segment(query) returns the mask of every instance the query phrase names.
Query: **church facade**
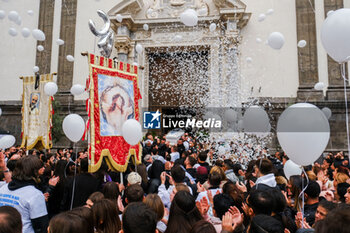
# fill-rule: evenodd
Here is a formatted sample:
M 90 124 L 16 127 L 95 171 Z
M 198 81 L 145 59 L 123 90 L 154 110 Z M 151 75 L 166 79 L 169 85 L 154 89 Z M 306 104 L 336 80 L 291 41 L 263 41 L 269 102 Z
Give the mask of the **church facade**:
M 153 0 L 55 0 L 23 0 L 10 2 L 1 2 L 0 8 L 6 12 L 17 10 L 22 17 L 22 25 L 12 25 L 6 18 L 0 21 L 1 27 L 7 29 L 0 32 L 3 39 L 0 43 L 3 54 L 0 59 L 1 68 L 0 106 L 3 112 L 0 123 L 0 129 L 15 135 L 20 142 L 21 81 L 18 77 L 33 74 L 32 68 L 36 64 L 40 69 L 40 74 L 57 72 L 57 83 L 60 91 L 55 97 L 59 107 L 59 114 L 64 115 L 73 111 L 86 117 L 85 106 L 86 94 L 75 98 L 69 92 L 71 85 L 78 83 L 84 85 L 88 74 L 87 58 L 80 54 L 85 52 L 99 54 L 94 35 L 89 30 L 87 20 L 91 19 L 102 28 L 101 20 L 95 12 L 100 9 L 104 10 L 111 20 L 115 39 L 111 57 L 121 61 L 139 65 L 139 84 L 142 96 L 141 108 L 175 106 L 239 107 L 252 103 L 262 105 L 268 112 L 274 130 L 279 115 L 285 108 L 294 103 L 307 101 L 321 108 L 328 106 L 333 112 L 330 119 L 331 137 L 327 150 L 331 151 L 346 150 L 345 107 L 343 85 L 339 66 L 325 53 L 320 40 L 320 29 L 328 11 L 350 6 L 350 0 Z M 23 27 L 42 29 L 46 36 L 46 40 L 40 43 L 31 38 L 11 37 L 7 32 L 9 27 L 17 27 L 19 32 Z M 265 43 L 270 33 L 279 31 L 285 36 L 285 45 L 279 50 L 274 50 Z M 180 20 L 180 14 L 188 8 L 196 11 L 199 19 L 196 27 L 187 27 Z M 313 86 L 318 82 L 324 82 L 326 87 L 323 91 L 316 91 Z M 63 135 L 55 145 L 57 147 L 70 144 Z M 305 40 L 308 44 L 303 48 L 297 48 L 298 40 Z M 60 38 L 66 42 L 63 46 L 58 46 L 55 41 Z M 74 63 L 67 61 L 66 55 L 73 55 L 75 59 Z M 45 50 L 41 52 L 36 50 L 37 45 L 43 45 Z M 278 143 L 275 137 L 271 145 L 277 149 Z M 29 16 L 26 10 L 33 10 L 35 15 Z M 136 51 L 136 45 L 141 45 L 142 51 Z M 120 14 L 123 19 L 120 23 L 117 19 Z M 87 146 L 85 141 L 80 146 Z

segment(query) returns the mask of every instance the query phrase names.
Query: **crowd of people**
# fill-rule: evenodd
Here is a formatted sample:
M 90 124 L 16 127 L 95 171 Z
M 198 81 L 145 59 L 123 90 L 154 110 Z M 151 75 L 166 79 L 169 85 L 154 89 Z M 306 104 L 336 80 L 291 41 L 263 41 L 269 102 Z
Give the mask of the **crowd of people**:
M 88 173 L 89 160 L 87 151 L 75 152 L 71 149 L 61 149 L 54 153 L 34 150 L 26 151 L 22 148 L 12 147 L 0 152 L 0 233 L 95 233 L 156 233 L 214 233 L 218 232 L 277 233 L 314 232 L 318 233 L 343 232 L 350 232 L 348 225 L 350 221 L 350 189 L 349 158 L 341 152 L 336 154 L 329 153 L 322 163 L 317 163 L 303 168 L 303 174 L 286 177 L 282 168 L 289 157 L 282 152 L 278 152 L 273 155 L 261 154 L 244 166 L 231 158 L 215 159 L 215 151 L 198 142 L 196 138 L 186 133 L 173 146 L 162 136 L 157 138 L 147 133 L 142 143 L 143 148 L 142 163 L 135 165 L 130 161 L 126 171 L 121 174 L 110 169 L 104 160 L 96 173 Z

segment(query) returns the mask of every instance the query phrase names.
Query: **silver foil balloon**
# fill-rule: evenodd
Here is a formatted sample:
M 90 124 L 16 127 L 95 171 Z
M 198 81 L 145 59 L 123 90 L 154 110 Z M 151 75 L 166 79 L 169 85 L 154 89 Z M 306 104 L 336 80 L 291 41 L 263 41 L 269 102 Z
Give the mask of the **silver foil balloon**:
M 111 31 L 104 35 L 106 36 L 101 37 L 98 43 L 98 46 L 100 50 L 101 55 L 109 58 L 113 49 L 114 37 L 114 33 Z
M 98 37 L 104 36 L 108 33 L 110 28 L 111 24 L 110 20 L 105 12 L 101 10 L 98 10 L 97 13 L 103 20 L 104 22 L 104 26 L 101 30 L 97 30 L 95 25 L 93 21 L 90 18 L 89 23 L 89 27 L 91 31 L 95 36 L 100 36 Z
M 113 31 L 110 31 L 111 22 L 106 13 L 101 10 L 96 11 L 98 14 L 103 20 L 105 24 L 101 30 L 97 30 L 95 25 L 94 23 L 90 18 L 89 23 L 89 27 L 91 31 L 95 36 L 99 37 L 98 46 L 100 50 L 100 54 L 105 57 L 109 58 L 112 52 L 113 48 L 114 39 L 114 35 Z

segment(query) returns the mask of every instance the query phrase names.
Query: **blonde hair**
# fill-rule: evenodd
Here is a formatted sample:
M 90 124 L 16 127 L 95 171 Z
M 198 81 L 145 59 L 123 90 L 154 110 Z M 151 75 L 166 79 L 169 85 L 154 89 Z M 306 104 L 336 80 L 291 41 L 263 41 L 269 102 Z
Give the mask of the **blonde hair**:
M 349 176 L 343 173 L 337 173 L 334 178 L 338 184 L 341 183 L 345 183 L 349 178 Z
M 310 181 L 316 181 L 317 179 L 317 175 L 311 170 L 307 171 L 306 173 Z
M 221 178 L 221 181 L 226 180 L 226 176 L 224 171 L 221 167 L 217 166 L 215 166 L 210 170 L 210 174 L 211 174 L 215 172 L 219 174 Z
M 287 186 L 288 184 L 288 182 L 286 178 L 282 176 L 276 176 L 275 181 L 276 179 L 277 184 L 282 185 L 283 185 Z

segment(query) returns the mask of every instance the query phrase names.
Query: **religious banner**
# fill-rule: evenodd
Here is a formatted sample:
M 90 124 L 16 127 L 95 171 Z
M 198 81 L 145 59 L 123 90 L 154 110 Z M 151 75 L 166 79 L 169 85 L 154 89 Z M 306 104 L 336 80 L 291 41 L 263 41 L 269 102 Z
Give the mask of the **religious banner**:
M 51 126 L 52 128 L 52 115 L 53 111 L 52 106 L 52 97 L 45 94 L 44 89 L 45 83 L 52 82 L 53 78 L 53 74 L 44 74 L 46 75 L 22 77 L 23 81 L 22 109 L 22 130 L 21 134 L 22 142 L 21 147 L 25 147 L 28 151 L 33 148 L 40 149 L 49 149 L 52 147 Z
M 100 167 L 104 156 L 108 165 L 113 169 L 122 172 L 126 170 L 130 156 L 134 156 L 136 163 L 141 163 L 142 150 L 140 144 L 131 147 L 122 136 L 122 126 L 125 121 L 129 119 L 134 119 L 139 120 L 139 108 L 138 104 L 141 97 L 138 85 L 137 67 L 121 62 L 116 63 L 111 59 L 96 56 L 89 53 L 89 60 L 90 76 L 87 83 L 87 87 L 90 91 L 90 97 L 87 102 L 87 108 L 89 119 L 87 125 L 90 126 L 89 159 L 90 159 L 89 172 L 96 172 Z

